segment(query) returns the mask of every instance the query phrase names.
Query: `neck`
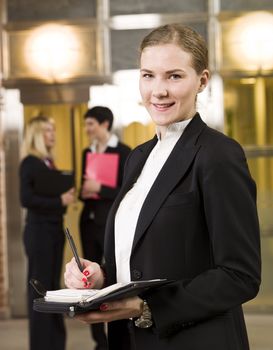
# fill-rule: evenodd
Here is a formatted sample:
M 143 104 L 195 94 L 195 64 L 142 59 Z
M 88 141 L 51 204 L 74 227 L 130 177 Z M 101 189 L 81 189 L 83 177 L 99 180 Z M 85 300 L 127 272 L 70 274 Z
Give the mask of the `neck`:
M 174 122 L 167 125 L 157 125 L 157 129 L 160 135 L 160 139 L 163 140 L 166 135 L 168 127 L 173 124 L 178 123 L 185 121 L 189 119 L 191 119 L 195 116 L 196 112 L 196 110 L 194 110 L 189 117 L 186 117 L 180 120 Z
M 47 157 L 49 158 L 53 158 L 51 151 L 51 147 L 46 147 L 47 153 Z
M 104 150 L 107 144 L 110 137 L 110 133 L 107 131 L 101 135 L 97 139 L 97 149 L 98 151 L 103 150 Z
M 158 131 L 160 136 L 160 140 L 164 139 L 165 136 L 167 131 L 168 126 L 157 126 Z

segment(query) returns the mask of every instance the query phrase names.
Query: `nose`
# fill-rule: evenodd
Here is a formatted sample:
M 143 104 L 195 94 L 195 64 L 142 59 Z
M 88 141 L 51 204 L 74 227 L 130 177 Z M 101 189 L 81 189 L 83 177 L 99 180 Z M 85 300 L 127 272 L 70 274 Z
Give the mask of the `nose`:
M 152 93 L 154 97 L 159 98 L 157 99 L 163 98 L 168 96 L 168 90 L 166 84 L 160 80 L 154 82 L 153 91 Z

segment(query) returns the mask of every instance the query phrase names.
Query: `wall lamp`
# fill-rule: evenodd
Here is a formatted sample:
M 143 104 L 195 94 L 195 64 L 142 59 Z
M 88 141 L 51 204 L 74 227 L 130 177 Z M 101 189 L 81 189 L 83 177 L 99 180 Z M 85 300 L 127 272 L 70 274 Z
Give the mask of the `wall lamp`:
M 79 62 L 81 47 L 75 31 L 70 27 L 58 24 L 48 24 L 39 27 L 32 31 L 27 40 L 25 46 L 25 59 L 30 70 L 36 75 L 48 81 L 54 82 L 73 77 L 77 71 L 77 64 Z
M 243 70 L 255 71 L 259 73 L 263 71 L 273 69 L 273 16 L 270 12 L 260 12 L 256 12 L 245 15 L 235 20 L 228 34 L 227 42 L 228 42 L 227 48 L 230 50 L 230 56 L 236 65 Z

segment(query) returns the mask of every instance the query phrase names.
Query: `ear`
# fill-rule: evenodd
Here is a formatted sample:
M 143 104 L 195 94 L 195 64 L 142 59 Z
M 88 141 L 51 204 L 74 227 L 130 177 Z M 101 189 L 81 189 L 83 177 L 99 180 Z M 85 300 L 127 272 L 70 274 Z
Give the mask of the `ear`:
M 198 93 L 202 92 L 208 84 L 209 80 L 209 76 L 210 76 L 209 72 L 206 68 L 200 75 L 200 85 L 198 91 Z
M 109 121 L 105 120 L 105 121 L 101 123 L 101 127 L 102 125 L 107 131 L 109 127 Z

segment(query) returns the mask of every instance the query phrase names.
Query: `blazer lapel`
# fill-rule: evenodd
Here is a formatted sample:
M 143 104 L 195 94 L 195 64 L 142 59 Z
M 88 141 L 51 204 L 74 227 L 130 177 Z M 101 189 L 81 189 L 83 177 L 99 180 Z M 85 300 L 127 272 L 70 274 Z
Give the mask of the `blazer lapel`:
M 137 152 L 133 155 L 133 159 L 130 160 L 130 166 L 126 174 L 125 175 L 124 182 L 118 195 L 116 198 L 115 203 L 119 204 L 124 195 L 126 194 L 136 181 L 139 176 L 146 161 L 150 153 L 154 147 L 157 142 L 157 138 L 156 135 L 153 139 L 139 147 L 135 152 Z
M 108 216 L 105 233 L 105 254 L 108 258 L 108 262 L 113 266 L 115 266 L 114 259 L 115 261 L 114 252 L 114 227 L 115 215 L 119 205 L 123 197 L 130 189 L 136 181 L 141 172 L 144 165 L 151 151 L 157 142 L 157 138 L 156 135 L 153 139 L 137 148 L 132 156 L 133 159 L 130 159 L 129 166 L 125 175 L 123 184 L 112 206 Z
M 140 213 L 136 229 L 132 250 L 132 252 L 152 221 L 157 212 L 166 198 L 169 194 L 183 177 L 193 161 L 200 147 L 196 145 L 196 140 L 203 129 L 206 125 L 200 118 L 198 114 L 188 126 L 178 141 L 166 162 L 160 172 L 145 200 Z

